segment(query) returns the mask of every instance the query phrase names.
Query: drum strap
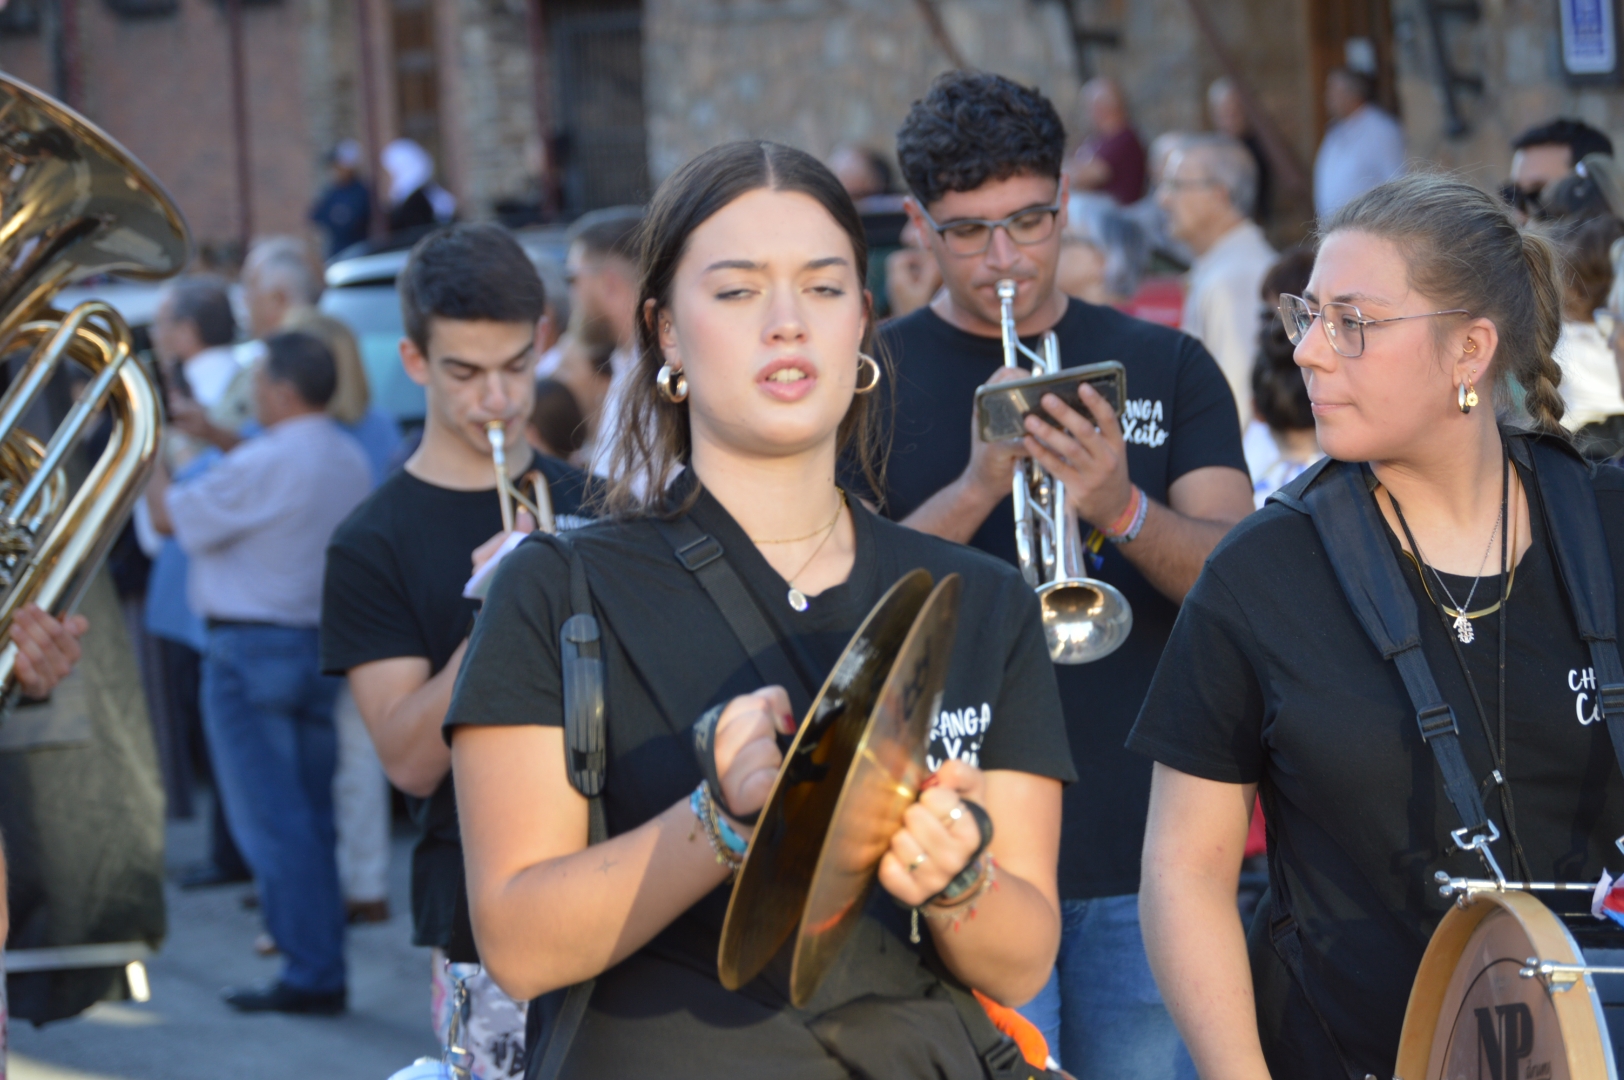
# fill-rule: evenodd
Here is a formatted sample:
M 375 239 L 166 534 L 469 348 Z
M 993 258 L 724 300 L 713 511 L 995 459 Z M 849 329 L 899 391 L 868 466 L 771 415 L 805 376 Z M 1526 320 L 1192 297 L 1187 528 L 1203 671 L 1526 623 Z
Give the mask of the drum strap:
M 589 800 L 589 847 L 608 839 L 602 792 L 607 766 L 604 668 L 600 627 L 594 614 L 584 566 L 577 547 L 563 536 L 554 538 L 567 549 L 570 566 L 570 616 L 560 629 L 567 775 L 572 786 Z M 569 987 L 555 1018 L 543 1037 L 544 1018 L 543 997 L 531 1002 L 527 1013 L 526 1040 L 528 1063 L 524 1080 L 556 1080 L 584 1017 L 596 980 L 591 978 Z

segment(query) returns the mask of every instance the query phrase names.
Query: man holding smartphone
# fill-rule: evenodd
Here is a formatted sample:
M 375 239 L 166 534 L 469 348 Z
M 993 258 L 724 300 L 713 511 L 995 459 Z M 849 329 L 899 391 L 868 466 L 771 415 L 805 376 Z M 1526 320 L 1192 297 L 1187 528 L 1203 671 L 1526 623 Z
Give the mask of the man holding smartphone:
M 988 73 L 952 72 L 941 76 L 913 107 L 898 135 L 898 159 L 911 192 L 906 211 L 940 266 L 944 285 L 929 305 L 882 328 L 883 344 L 897 371 L 883 386 L 897 409 L 895 440 L 888 466 L 884 510 L 908 525 L 1016 561 L 1011 500 L 1013 464 L 1029 455 L 1066 485 L 1070 513 L 1111 540 L 1089 573 L 1119 588 L 1134 608 L 1134 628 L 1121 649 L 1093 665 L 1056 667 L 1079 782 L 1065 791 L 1060 871 L 1063 936 L 1054 979 L 1024 1011 L 1048 1036 L 1052 1054 L 1079 1078 L 1195 1075 L 1150 974 L 1138 925 L 1136 896 L 1152 766 L 1123 747 L 1185 594 L 1214 546 L 1253 506 L 1231 390 L 1210 354 L 1190 336 L 1068 297 L 1054 287 L 1069 190 L 1061 174 L 1066 135 L 1052 104 L 1037 91 Z M 1003 370 L 998 281 L 1016 282 L 1013 310 L 1018 335 L 1034 351 L 1043 332 L 1055 331 L 1064 368 L 1116 359 L 1126 367 L 1126 396 L 1120 420 L 1093 388 L 1081 387 L 1078 398 L 1100 425 L 1050 395 L 1041 404 L 1062 428 L 1030 415 L 1022 441 L 986 444 L 974 436 L 973 398 L 981 384 L 1030 374 Z M 978 740 L 970 734 L 955 741 L 959 756 L 975 762 Z

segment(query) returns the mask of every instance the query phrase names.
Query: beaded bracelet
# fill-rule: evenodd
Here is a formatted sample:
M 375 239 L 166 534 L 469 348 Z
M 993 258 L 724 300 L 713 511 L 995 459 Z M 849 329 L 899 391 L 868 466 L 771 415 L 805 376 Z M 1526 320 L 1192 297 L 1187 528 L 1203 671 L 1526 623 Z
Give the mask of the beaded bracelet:
M 935 904 L 936 910 L 921 908 L 912 908 L 910 940 L 914 945 L 921 942 L 918 920 L 921 912 L 928 918 L 948 921 L 953 931 L 957 932 L 962 923 L 974 918 L 981 898 L 990 890 L 997 890 L 996 858 L 989 852 L 980 857 L 981 871 L 979 887 L 969 887 L 949 905 Z
M 699 825 L 704 831 L 718 865 L 728 866 L 730 875 L 735 873 L 744 860 L 747 843 L 719 813 L 706 783 L 702 782 L 690 796 L 689 805 Z

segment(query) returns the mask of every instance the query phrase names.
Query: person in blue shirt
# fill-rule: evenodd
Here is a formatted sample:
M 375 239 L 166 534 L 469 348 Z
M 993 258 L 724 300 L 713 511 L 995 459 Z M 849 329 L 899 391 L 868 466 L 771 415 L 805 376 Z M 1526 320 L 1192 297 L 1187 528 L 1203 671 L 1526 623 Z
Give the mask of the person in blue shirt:
M 326 235 L 326 255 L 330 258 L 345 249 L 367 239 L 370 227 L 371 199 L 367 186 L 359 177 L 358 170 L 362 157 L 361 145 L 354 139 L 346 139 L 339 143 L 327 156 L 333 180 L 319 197 L 310 212 L 310 218 Z

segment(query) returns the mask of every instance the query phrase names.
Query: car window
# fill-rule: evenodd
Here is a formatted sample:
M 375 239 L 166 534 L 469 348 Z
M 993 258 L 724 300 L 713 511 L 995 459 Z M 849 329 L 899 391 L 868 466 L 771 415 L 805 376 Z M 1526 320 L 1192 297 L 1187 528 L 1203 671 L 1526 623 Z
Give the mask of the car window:
M 344 322 L 356 336 L 369 383 L 372 402 L 401 421 L 421 420 L 426 412 L 424 390 L 407 376 L 400 362 L 398 348 L 403 331 L 398 295 L 392 283 L 326 289 L 318 304 L 322 311 Z

